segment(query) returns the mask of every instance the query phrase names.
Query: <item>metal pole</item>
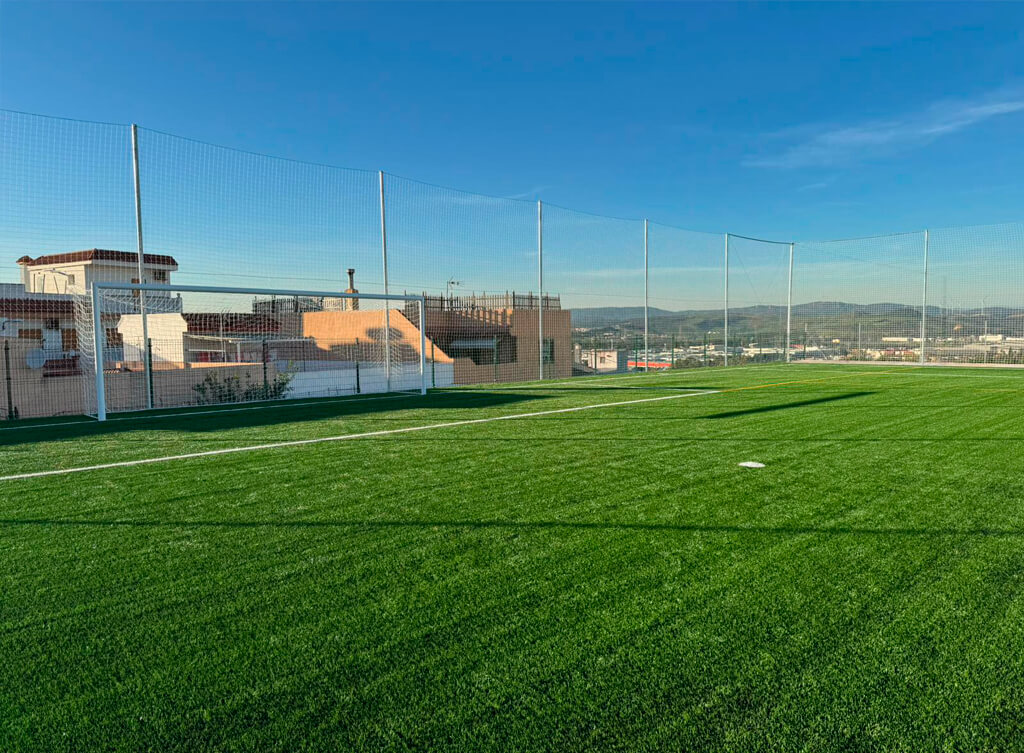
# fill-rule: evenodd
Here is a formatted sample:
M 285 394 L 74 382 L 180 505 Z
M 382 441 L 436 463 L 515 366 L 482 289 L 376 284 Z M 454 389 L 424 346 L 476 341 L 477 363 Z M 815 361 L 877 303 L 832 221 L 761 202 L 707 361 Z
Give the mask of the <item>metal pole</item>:
M 539 379 L 544 380 L 544 343 L 543 320 L 543 208 L 542 201 L 538 200 L 537 206 L 538 234 L 537 242 L 538 256 L 538 287 L 539 295 L 538 318 L 539 342 Z
M 382 247 L 383 282 L 385 295 L 389 294 L 386 224 L 385 199 L 384 172 L 379 170 L 380 212 Z M 386 391 L 390 392 L 391 386 L 390 341 L 390 303 L 385 299 L 384 323 L 385 327 L 385 338 L 384 342 L 385 358 Z
M 9 339 L 5 337 L 4 342 L 5 375 L 6 383 L 7 411 L 7 420 L 14 420 L 13 394 L 12 389 L 12 378 L 11 374 L 10 357 Z
M 104 372 L 104 355 L 105 333 L 102 328 L 100 305 L 100 288 L 94 283 L 91 291 L 93 315 L 93 331 L 97 405 L 96 406 L 98 421 L 105 421 L 107 417 L 105 395 Z
M 135 206 L 137 233 L 137 268 L 138 280 L 140 284 L 147 284 L 145 273 L 143 234 L 139 158 L 138 132 L 136 124 L 132 124 L 131 131 L 133 162 L 134 186 Z M 144 290 L 139 290 L 139 303 L 142 325 L 142 341 L 144 350 L 149 340 L 148 331 L 148 324 Z M 153 397 L 151 387 L 151 370 L 148 360 L 143 353 L 146 394 L 146 409 L 153 409 Z
M 927 310 L 928 276 L 929 236 L 929 232 L 926 228 L 924 232 L 923 282 L 922 293 L 921 343 L 920 359 L 919 363 L 923 365 L 926 361 L 926 332 Z
M 786 335 L 785 345 L 786 349 L 785 360 L 788 364 L 791 360 L 791 334 L 792 293 L 793 277 L 794 251 L 794 244 L 790 242 L 789 247 L 788 283 L 787 304 Z
M 426 345 L 425 328 L 426 324 L 425 319 L 425 298 L 419 299 L 420 329 L 420 375 L 421 387 L 420 391 L 421 395 L 427 395 L 425 361 L 426 356 L 425 353 Z M 433 353 L 433 342 L 432 344 L 432 355 Z M 433 362 L 432 364 L 432 372 L 433 370 Z
M 645 364 L 644 371 L 649 373 L 649 315 L 648 294 L 649 290 L 648 277 L 648 220 L 644 218 L 644 340 Z
M 728 315 L 729 307 L 729 234 L 726 232 L 725 239 L 724 262 L 724 360 L 724 365 L 728 367 L 729 357 L 728 349 L 729 345 L 728 329 L 729 321 Z
M 264 396 L 265 398 L 268 387 L 268 366 L 269 356 L 268 345 L 266 339 L 263 339 L 262 344 L 262 369 L 264 392 Z
M 147 374 L 148 376 L 147 385 L 148 393 L 151 399 L 154 393 L 153 382 L 152 357 L 152 340 L 147 338 L 146 343 Z
M 359 339 L 358 336 L 355 340 L 355 390 L 357 394 L 361 394 L 360 375 L 360 367 L 359 363 L 360 353 L 360 348 Z

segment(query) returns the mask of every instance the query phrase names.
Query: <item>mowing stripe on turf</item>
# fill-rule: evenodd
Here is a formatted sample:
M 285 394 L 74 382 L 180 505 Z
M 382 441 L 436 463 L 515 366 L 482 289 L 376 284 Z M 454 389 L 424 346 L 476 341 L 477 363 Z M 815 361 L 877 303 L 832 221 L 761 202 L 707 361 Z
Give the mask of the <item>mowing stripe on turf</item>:
M 454 421 L 441 423 L 301 440 L 296 440 L 207 451 L 78 467 L 16 474 L 0 477 L 0 482 L 68 474 L 181 460 L 282 448 L 377 437 L 396 434 L 509 420 L 535 417 L 603 408 L 678 399 L 720 393 L 719 389 L 699 392 L 612 402 L 533 412 Z

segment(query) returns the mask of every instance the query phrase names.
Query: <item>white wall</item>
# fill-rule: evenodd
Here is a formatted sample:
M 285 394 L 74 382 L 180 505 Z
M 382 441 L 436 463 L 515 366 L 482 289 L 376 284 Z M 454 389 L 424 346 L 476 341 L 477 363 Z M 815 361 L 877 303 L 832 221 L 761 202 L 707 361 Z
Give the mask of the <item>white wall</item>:
M 301 371 L 293 374 L 286 396 L 290 398 L 308 398 L 356 394 L 355 368 L 345 368 L 315 371 Z M 361 365 L 359 372 L 360 392 L 369 394 L 386 392 L 388 387 L 386 374 L 382 365 L 369 366 Z M 406 364 L 400 369 L 392 370 L 391 391 L 419 390 L 420 386 L 420 376 L 417 364 Z M 452 363 L 436 363 L 434 377 L 436 387 L 448 387 L 454 385 L 454 368 Z M 427 362 L 426 382 L 428 389 L 432 386 L 430 366 Z
M 148 314 L 146 318 L 149 338 L 152 342 L 153 354 L 153 362 L 167 362 L 182 363 L 184 359 L 184 335 L 187 331 L 187 325 L 181 314 Z M 123 337 L 124 347 L 124 359 L 130 361 L 142 361 L 145 350 L 143 339 L 142 316 L 137 314 L 121 315 L 117 328 Z

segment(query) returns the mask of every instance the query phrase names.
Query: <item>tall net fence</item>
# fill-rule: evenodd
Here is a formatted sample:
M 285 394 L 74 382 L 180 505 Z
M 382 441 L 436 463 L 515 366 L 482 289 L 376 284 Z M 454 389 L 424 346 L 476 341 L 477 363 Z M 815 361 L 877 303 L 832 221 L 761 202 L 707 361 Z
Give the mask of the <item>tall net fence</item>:
M 174 262 L 173 279 L 181 284 L 346 291 L 349 286 L 348 269 L 354 269 L 355 288 L 365 293 L 384 293 L 377 174 L 268 157 L 211 145 L 139 128 L 140 178 L 146 251 L 171 257 Z M 164 282 L 165 276 L 156 276 L 146 282 Z
M 545 353 L 545 377 L 603 374 L 641 369 L 644 357 L 644 230 L 642 221 L 603 217 L 544 204 L 542 221 L 544 289 L 546 293 L 558 296 L 565 313 L 556 321 L 549 317 L 544 321 Z
M 389 291 L 423 295 L 426 303 L 425 332 L 430 342 L 431 386 L 537 380 L 541 320 L 537 256 L 537 205 L 531 202 L 506 200 L 444 188 L 384 174 L 383 188 Z M 547 328 L 552 331 L 562 313 L 557 295 L 543 298 Z
M 928 361 L 946 363 L 1024 364 L 1024 226 L 1017 223 L 991 226 L 941 229 L 929 232 L 926 328 Z
M 90 411 L 88 388 L 81 376 L 93 368 L 88 356 L 93 350 L 88 331 L 76 328 L 74 291 L 87 287 L 99 266 L 105 275 L 119 275 L 119 262 L 112 250 L 135 248 L 136 238 L 130 129 L 122 126 L 57 119 L 0 111 L 0 335 L 3 375 L 0 415 L 6 418 L 83 413 Z
M 728 362 L 733 365 L 766 361 L 784 361 L 786 356 L 789 273 L 789 244 L 750 239 L 734 235 L 729 237 L 728 262 Z
M 793 358 L 822 360 L 891 361 L 920 362 L 922 350 L 921 330 L 925 243 L 924 232 L 870 238 L 795 244 L 791 338 L 795 348 Z
M 688 231 L 652 222 L 648 226 L 648 280 L 649 338 L 652 368 L 680 368 L 720 366 L 725 364 L 724 334 L 725 322 L 723 301 L 724 281 L 724 239 L 722 235 Z
M 65 120 L 0 111 L 0 337 L 3 353 L 2 418 L 97 412 L 97 378 L 111 376 L 105 392 L 112 410 L 206 404 L 191 378 L 250 369 L 220 396 L 271 400 L 274 374 L 290 374 L 280 396 L 297 398 L 405 389 L 421 372 L 432 387 L 782 361 L 1016 365 L 1024 362 L 1024 230 L 1021 224 L 935 230 L 859 239 L 792 243 L 689 231 L 653 222 L 597 216 L 547 204 L 477 195 L 381 173 L 325 166 L 248 153 L 141 128 Z M 105 291 L 98 313 L 90 307 L 94 284 L 157 285 L 157 289 Z M 207 296 L 184 288 L 216 288 Z M 142 330 L 125 339 L 135 320 Z

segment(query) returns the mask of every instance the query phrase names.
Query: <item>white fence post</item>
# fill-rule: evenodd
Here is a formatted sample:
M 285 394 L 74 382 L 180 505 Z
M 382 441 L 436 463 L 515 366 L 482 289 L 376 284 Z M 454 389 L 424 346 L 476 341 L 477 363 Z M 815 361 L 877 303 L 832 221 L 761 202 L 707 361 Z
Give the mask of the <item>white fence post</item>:
M 382 250 L 383 284 L 385 297 L 390 293 L 389 292 L 386 221 L 385 202 L 384 172 L 379 170 L 379 197 Z M 390 338 L 390 302 L 385 298 L 384 321 L 384 342 L 386 389 L 390 393 L 391 385 Z
M 543 313 L 544 309 L 543 286 L 543 208 L 542 201 L 538 200 L 537 207 L 538 235 L 537 239 L 538 277 L 538 315 L 539 347 L 539 379 L 544 380 L 544 356 L 545 347 L 543 325 Z
M 144 285 L 148 283 L 145 272 L 141 195 L 139 159 L 138 128 L 136 124 L 131 124 L 131 133 L 133 164 L 135 207 L 137 234 L 137 271 L 139 284 Z M 153 401 L 149 341 L 145 291 L 140 289 L 138 293 L 142 328 L 142 349 L 141 356 L 144 367 L 144 382 L 146 394 L 146 409 L 153 409 Z
M 788 286 L 787 297 L 787 316 L 786 320 L 785 359 L 787 363 L 791 361 L 791 323 L 792 301 L 793 268 L 794 260 L 794 243 L 790 242 L 789 247 Z
M 929 230 L 925 228 L 924 235 L 923 279 L 922 293 L 921 334 L 921 346 L 919 363 L 923 365 L 926 361 L 926 333 L 927 311 L 928 281 L 929 243 Z
M 425 320 L 426 313 L 425 296 L 421 296 L 419 300 L 419 310 L 420 318 L 419 323 L 420 327 L 420 363 L 419 365 L 420 371 L 421 382 L 420 395 L 427 395 L 426 378 L 425 358 L 426 338 L 425 334 L 426 318 Z
M 728 329 L 729 321 L 729 233 L 725 233 L 725 238 L 724 261 L 724 365 L 728 367 L 729 359 L 729 355 L 728 351 L 729 343 Z
M 644 218 L 644 316 L 644 371 L 649 373 L 649 279 L 648 272 L 649 268 L 648 259 L 648 220 Z

